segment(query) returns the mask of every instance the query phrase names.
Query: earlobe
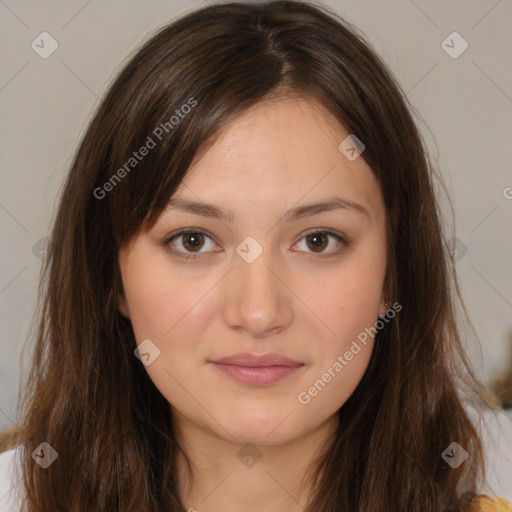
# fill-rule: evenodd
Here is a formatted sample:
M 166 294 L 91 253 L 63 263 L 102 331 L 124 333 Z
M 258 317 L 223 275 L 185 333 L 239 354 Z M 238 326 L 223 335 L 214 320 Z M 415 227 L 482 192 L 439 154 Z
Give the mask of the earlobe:
M 124 286 L 122 280 L 121 268 L 122 262 L 122 258 L 124 254 L 120 249 L 118 256 L 118 266 L 116 269 L 115 284 L 113 289 L 115 294 L 117 305 L 118 310 L 122 315 L 128 319 L 130 319 L 130 315 L 128 305 L 125 296 Z
M 391 284 L 389 280 L 389 274 L 387 269 L 384 281 L 383 288 L 379 305 L 379 318 L 385 316 L 391 304 L 390 292 L 392 289 Z
M 130 316 L 128 306 L 124 297 L 123 296 L 119 296 L 118 303 L 118 308 L 121 314 L 129 320 Z
M 379 317 L 384 317 L 389 308 L 389 300 L 388 296 L 386 292 L 383 292 L 379 308 L 380 314 L 379 312 Z

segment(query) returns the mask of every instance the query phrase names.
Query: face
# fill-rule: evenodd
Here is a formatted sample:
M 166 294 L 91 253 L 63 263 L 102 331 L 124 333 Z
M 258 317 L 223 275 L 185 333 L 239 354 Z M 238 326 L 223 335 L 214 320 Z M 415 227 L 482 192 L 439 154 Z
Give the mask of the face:
M 138 235 L 118 253 L 125 297 L 119 308 L 131 321 L 135 338 L 146 361 L 145 368 L 157 388 L 169 402 L 176 422 L 239 444 L 277 445 L 291 441 L 337 419 L 336 413 L 353 392 L 368 366 L 374 341 L 367 331 L 386 310 L 384 283 L 386 263 L 385 209 L 378 182 L 362 157 L 348 159 L 337 146 L 349 135 L 313 100 L 290 98 L 260 103 L 231 122 L 212 146 L 194 162 L 169 206 L 150 230 Z M 256 356 L 275 354 L 289 360 L 270 358 L 265 361 L 239 359 L 226 364 L 218 360 L 241 353 Z M 336 203 L 329 208 L 317 205 Z

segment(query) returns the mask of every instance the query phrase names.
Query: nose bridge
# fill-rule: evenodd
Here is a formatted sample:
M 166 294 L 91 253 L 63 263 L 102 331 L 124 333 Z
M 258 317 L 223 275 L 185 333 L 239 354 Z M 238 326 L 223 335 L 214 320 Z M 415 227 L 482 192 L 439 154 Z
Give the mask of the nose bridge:
M 244 253 L 248 244 L 241 245 L 237 249 L 238 256 L 235 259 L 235 277 L 240 280 L 242 290 L 240 290 L 243 294 L 243 288 L 246 287 L 247 291 L 253 290 L 252 296 L 256 299 L 258 295 L 273 291 L 273 288 L 277 285 L 275 275 L 269 270 L 276 265 L 271 250 L 267 249 L 256 252 L 255 248 L 249 246 L 249 251 Z
M 251 332 L 252 336 L 261 336 L 269 331 L 283 328 L 291 320 L 291 308 L 288 295 L 284 289 L 280 280 L 274 275 L 279 267 L 277 259 L 272 251 L 263 247 L 253 237 L 247 237 L 236 249 L 233 261 L 234 266 L 233 271 L 229 273 L 229 288 L 224 306 L 224 319 L 232 327 L 243 328 Z

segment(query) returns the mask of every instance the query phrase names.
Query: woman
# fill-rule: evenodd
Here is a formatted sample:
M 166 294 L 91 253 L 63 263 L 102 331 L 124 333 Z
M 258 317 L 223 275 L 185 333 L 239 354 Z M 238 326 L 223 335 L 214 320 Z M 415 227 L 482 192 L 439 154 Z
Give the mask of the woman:
M 355 28 L 327 11 L 303 2 L 276 1 L 257 4 L 232 3 L 204 8 L 182 17 L 151 38 L 120 72 L 92 120 L 71 166 L 52 234 L 45 271 L 40 330 L 24 404 L 19 459 L 27 510 L 194 511 L 428 511 L 510 510 L 506 500 L 486 498 L 482 441 L 463 404 L 472 398 L 481 409 L 489 399 L 488 391 L 472 374 L 455 325 L 454 300 L 459 296 L 452 257 L 448 252 L 433 190 L 435 176 L 401 88 Z

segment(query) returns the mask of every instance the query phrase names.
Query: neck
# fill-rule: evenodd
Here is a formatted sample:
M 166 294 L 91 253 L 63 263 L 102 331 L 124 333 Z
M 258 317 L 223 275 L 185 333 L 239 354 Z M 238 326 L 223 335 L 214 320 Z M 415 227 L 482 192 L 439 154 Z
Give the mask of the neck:
M 173 421 L 176 437 L 191 463 L 192 475 L 189 474 L 186 462 L 182 454 L 178 452 L 176 463 L 180 498 L 187 511 L 194 512 L 233 512 L 243 510 L 247 512 L 303 512 L 311 495 L 312 490 L 307 479 L 315 459 L 321 452 L 325 443 L 338 426 L 338 416 L 334 415 L 316 428 L 303 436 L 280 445 L 269 445 L 237 444 L 202 429 L 173 410 Z

